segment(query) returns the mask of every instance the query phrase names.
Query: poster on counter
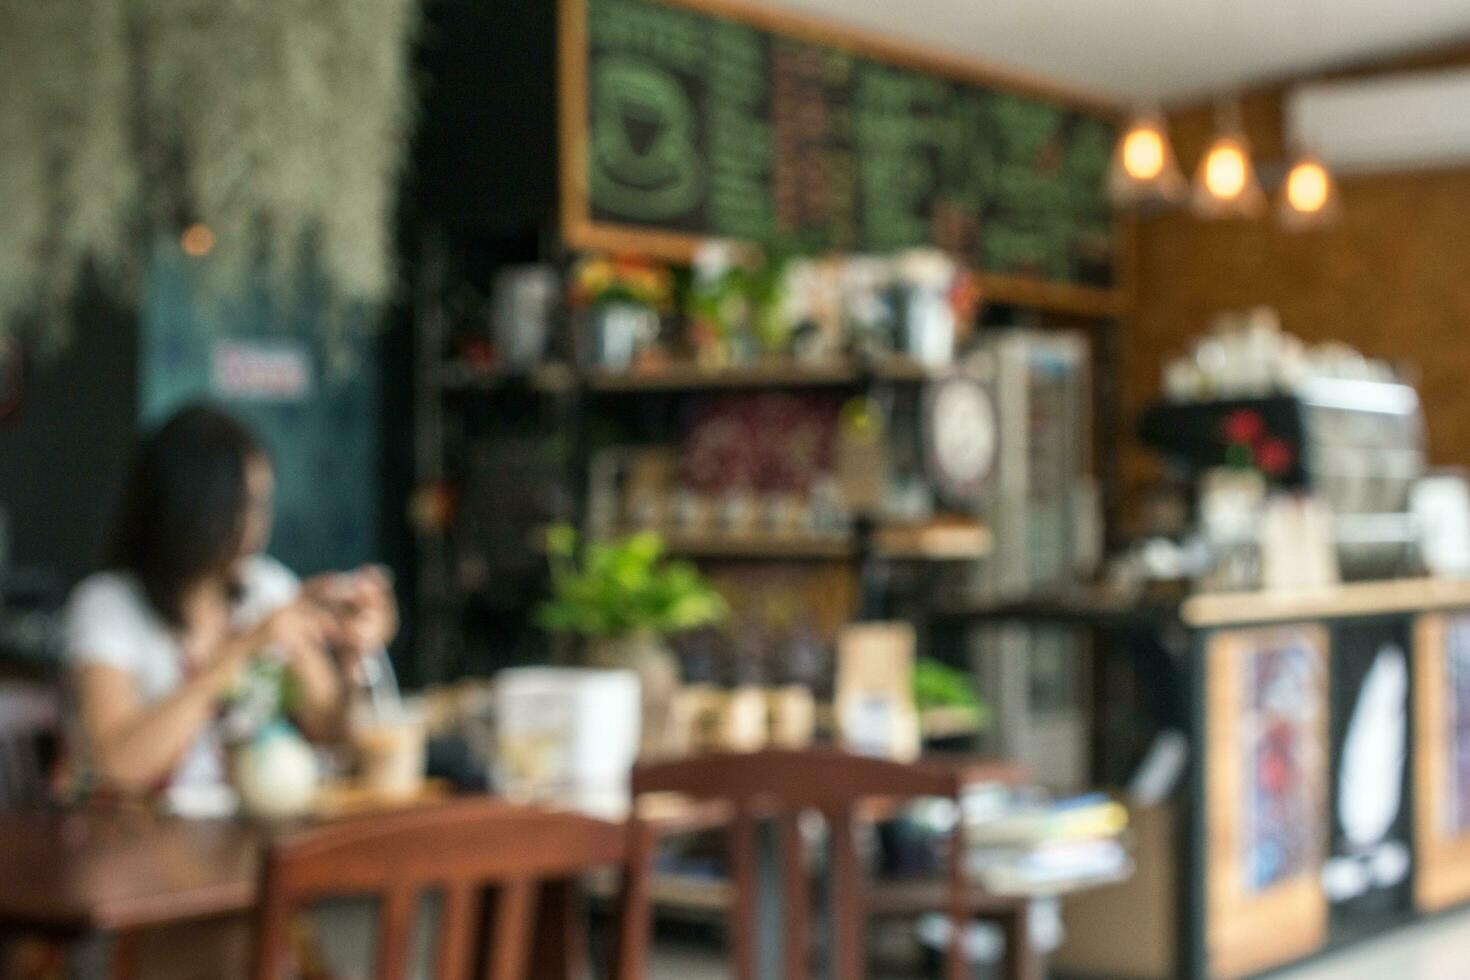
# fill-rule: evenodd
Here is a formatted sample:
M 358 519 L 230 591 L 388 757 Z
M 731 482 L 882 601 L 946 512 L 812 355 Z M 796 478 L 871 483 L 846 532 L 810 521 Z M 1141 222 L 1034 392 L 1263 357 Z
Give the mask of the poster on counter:
M 1470 836 L 1470 616 L 1461 615 L 1448 618 L 1446 622 L 1444 655 L 1447 681 L 1444 699 L 1447 716 L 1442 732 L 1448 743 L 1446 773 L 1449 789 L 1440 814 L 1445 835 L 1456 839 Z
M 1305 624 L 1269 628 L 1222 630 L 1210 637 L 1207 648 L 1205 793 L 1212 845 L 1207 857 L 1207 944 L 1211 977 L 1247 977 L 1322 949 L 1328 939 L 1328 903 L 1321 883 L 1328 838 L 1327 805 L 1330 749 L 1328 725 L 1329 635 L 1321 625 Z
M 1414 627 L 1414 759 L 1413 763 L 1415 852 L 1414 901 L 1422 911 L 1437 911 L 1470 900 L 1470 613 L 1420 615 Z
M 1317 799 L 1315 771 L 1321 768 L 1320 747 L 1313 741 L 1319 706 L 1313 692 L 1321 669 L 1303 636 L 1282 633 L 1281 642 L 1264 644 L 1242 663 L 1248 700 L 1244 724 L 1247 780 L 1242 800 L 1243 872 L 1249 892 L 1260 893 L 1311 870 L 1319 851 L 1314 815 Z
M 1398 619 L 1352 619 L 1340 621 L 1333 629 L 1331 695 L 1332 772 L 1330 806 L 1332 835 L 1328 860 L 1323 870 L 1323 885 L 1332 906 L 1333 938 L 1350 938 L 1393 925 L 1412 910 L 1411 876 L 1413 871 L 1410 773 L 1411 715 L 1409 639 L 1406 620 Z

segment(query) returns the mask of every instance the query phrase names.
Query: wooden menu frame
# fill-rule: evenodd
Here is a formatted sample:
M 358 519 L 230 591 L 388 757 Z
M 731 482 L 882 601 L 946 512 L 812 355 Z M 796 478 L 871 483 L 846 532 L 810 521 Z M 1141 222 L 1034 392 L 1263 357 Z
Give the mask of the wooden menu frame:
M 588 53 L 587 0 L 558 0 L 558 107 L 560 223 L 563 240 L 571 248 L 590 251 L 642 253 L 675 262 L 689 262 L 702 239 L 696 235 L 592 220 L 588 186 Z M 1036 96 L 1118 122 L 1125 114 L 1121 104 L 1017 71 L 988 66 L 978 61 L 816 17 L 740 0 L 658 0 L 658 2 L 737 22 L 802 41 L 844 49 L 856 55 L 956 80 Z M 1053 282 L 1038 278 L 976 271 L 983 300 L 1088 317 L 1120 316 L 1128 307 L 1133 274 L 1131 221 L 1117 215 L 1114 254 L 1117 283 L 1109 288 Z
M 1438 911 L 1470 899 L 1470 834 L 1450 836 L 1441 820 L 1452 789 L 1449 778 L 1450 754 L 1453 749 L 1447 728 L 1449 697 L 1448 630 L 1451 614 L 1421 615 L 1414 624 L 1414 727 L 1415 903 L 1423 911 Z
M 1329 834 L 1327 797 L 1329 764 L 1329 633 L 1323 624 L 1305 624 L 1279 627 L 1221 631 L 1210 636 L 1205 647 L 1206 721 L 1204 772 L 1208 838 L 1205 842 L 1206 943 L 1210 977 L 1241 978 L 1302 958 L 1324 947 L 1328 936 L 1328 902 L 1319 880 Z M 1313 726 L 1320 751 L 1309 791 L 1318 798 L 1321 821 L 1317 859 L 1310 868 L 1258 892 L 1250 892 L 1241 873 L 1245 848 L 1244 801 L 1247 775 L 1244 762 L 1246 665 L 1261 649 L 1289 643 L 1305 644 L 1318 665 L 1312 689 L 1318 708 Z

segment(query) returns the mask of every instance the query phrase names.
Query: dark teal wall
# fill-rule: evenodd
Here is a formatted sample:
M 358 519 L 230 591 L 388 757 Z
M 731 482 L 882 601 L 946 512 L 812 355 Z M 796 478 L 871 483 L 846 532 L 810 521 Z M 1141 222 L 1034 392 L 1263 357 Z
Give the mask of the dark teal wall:
M 252 427 L 268 445 L 277 469 L 276 525 L 270 551 L 301 575 L 380 559 L 378 535 L 379 473 L 378 378 L 374 339 L 361 329 L 327 345 L 321 305 L 308 299 L 282 308 L 261 287 L 229 300 L 214 298 L 200 285 L 201 266 L 172 247 L 161 248 L 149 270 L 140 333 L 139 408 L 143 424 L 151 426 L 181 404 L 201 398 L 220 404 Z M 214 387 L 212 362 L 217 343 L 228 340 L 284 343 L 304 351 L 310 367 L 310 392 L 300 400 L 263 400 L 222 397 Z
M 135 433 L 137 405 L 137 321 L 133 312 L 109 301 L 95 285 L 89 283 L 77 300 L 71 343 L 57 355 L 33 360 L 27 397 L 19 416 L 0 425 L 0 506 L 9 516 L 12 564 L 31 573 L 43 601 L 56 601 L 71 583 L 96 569 L 103 558 Z

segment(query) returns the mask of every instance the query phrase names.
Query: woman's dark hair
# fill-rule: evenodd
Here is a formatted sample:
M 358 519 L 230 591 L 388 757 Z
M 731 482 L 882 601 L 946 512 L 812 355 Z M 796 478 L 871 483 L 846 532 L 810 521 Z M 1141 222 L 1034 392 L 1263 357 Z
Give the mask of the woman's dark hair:
M 143 439 L 136 452 L 114 534 L 109 564 L 113 569 L 130 572 L 138 578 L 150 603 L 169 624 L 182 625 L 182 602 L 187 591 L 203 579 L 227 569 L 239 556 L 249 503 L 245 470 L 250 459 L 267 457 L 262 445 L 248 429 L 224 412 L 202 403 L 183 408 Z

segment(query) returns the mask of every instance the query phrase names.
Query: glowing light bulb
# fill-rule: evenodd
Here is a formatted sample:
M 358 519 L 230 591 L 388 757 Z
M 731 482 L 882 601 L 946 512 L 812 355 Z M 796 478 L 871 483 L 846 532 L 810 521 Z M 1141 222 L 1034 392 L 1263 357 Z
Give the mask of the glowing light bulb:
M 1156 113 L 1140 113 L 1131 120 L 1114 147 L 1108 177 L 1108 194 L 1115 205 L 1130 206 L 1176 201 L 1187 194 L 1187 185 L 1180 172 L 1167 136 L 1167 124 L 1163 116 Z
M 1204 181 L 1209 192 L 1216 197 L 1225 200 L 1234 200 L 1244 192 L 1248 179 L 1248 165 L 1245 154 L 1239 144 L 1229 140 L 1220 140 L 1212 147 L 1206 159 Z
M 1124 166 L 1129 176 L 1137 180 L 1150 180 L 1159 176 L 1165 168 L 1166 156 L 1162 134 L 1156 129 L 1147 125 L 1139 125 L 1125 135 L 1122 152 Z
M 1254 217 L 1265 209 L 1265 199 L 1255 173 L 1247 140 L 1237 129 L 1223 128 L 1223 134 L 1210 145 L 1196 172 L 1193 206 L 1199 216 L 1212 219 Z
M 216 244 L 216 237 L 213 231 L 207 225 L 200 223 L 195 223 L 186 228 L 180 236 L 180 246 L 185 254 L 194 258 L 199 258 L 208 255 L 214 248 Z
M 1337 188 L 1331 173 L 1322 162 L 1309 153 L 1297 157 L 1284 178 L 1277 210 L 1279 220 L 1283 228 L 1294 231 L 1324 227 L 1335 223 L 1340 211 Z
M 1306 215 L 1320 212 L 1327 204 L 1330 198 L 1331 184 L 1330 178 L 1325 168 L 1315 161 L 1307 160 L 1297 163 L 1289 172 L 1286 182 L 1286 197 L 1291 208 Z

